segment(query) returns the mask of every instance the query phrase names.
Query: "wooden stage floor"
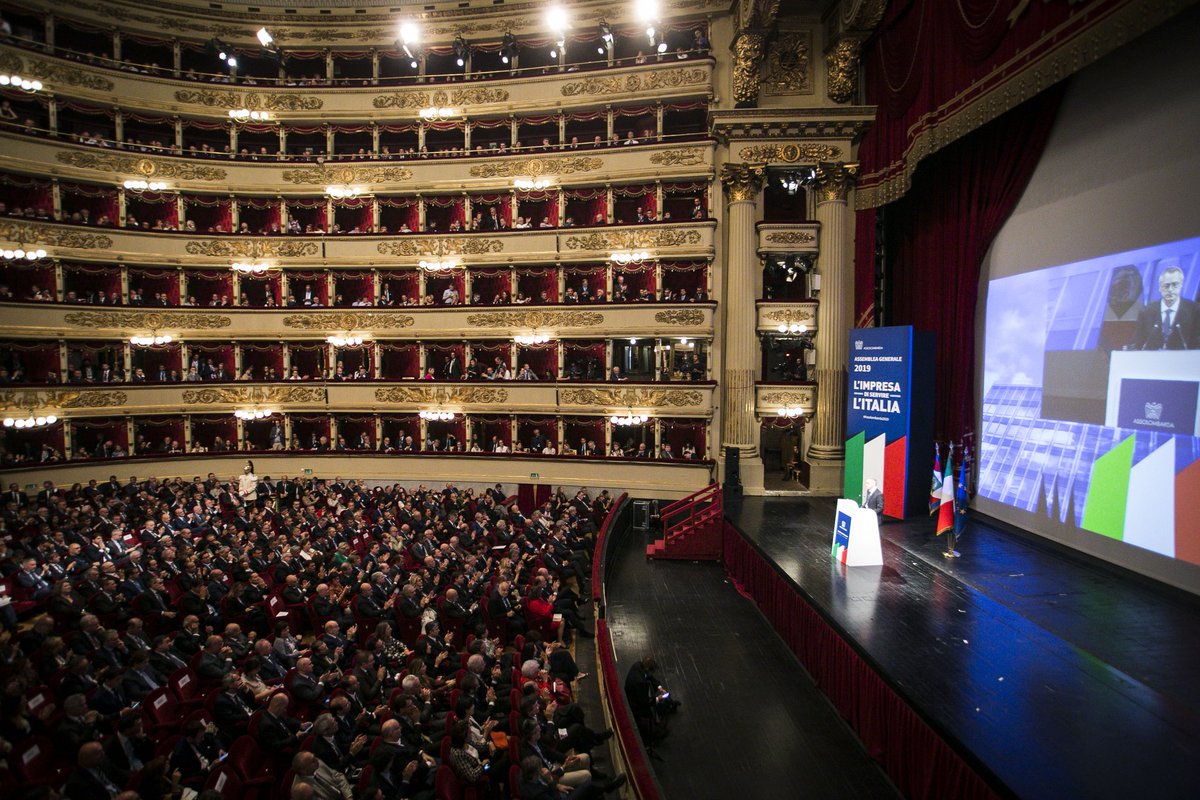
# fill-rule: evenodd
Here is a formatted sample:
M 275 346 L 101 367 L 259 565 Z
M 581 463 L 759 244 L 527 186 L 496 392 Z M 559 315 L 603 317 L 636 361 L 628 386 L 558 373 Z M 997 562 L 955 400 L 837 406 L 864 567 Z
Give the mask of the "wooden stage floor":
M 883 524 L 884 567 L 841 570 L 829 557 L 834 500 L 830 498 L 746 498 L 726 508 L 727 517 L 878 670 L 901 696 L 972 763 L 1001 793 L 1026 798 L 1200 798 L 1200 601 L 1037 540 L 972 519 L 959 545 L 963 558 L 947 560 L 928 520 Z M 726 597 L 712 565 L 643 564 L 648 582 L 667 571 L 694 569 L 690 592 L 699 605 L 696 616 L 709 616 L 708 593 Z M 684 611 L 667 623 L 655 621 L 657 635 L 644 645 L 678 647 L 671 639 L 693 624 Z M 667 585 L 642 590 L 642 615 L 652 619 L 659 612 L 657 592 L 672 589 Z M 740 697 L 717 693 L 707 698 L 735 718 L 741 713 Z M 710 661 L 703 642 L 692 641 L 693 657 L 719 671 L 727 667 Z M 738 641 L 737 632 L 716 630 L 713 638 Z M 689 694 L 686 670 L 680 693 Z

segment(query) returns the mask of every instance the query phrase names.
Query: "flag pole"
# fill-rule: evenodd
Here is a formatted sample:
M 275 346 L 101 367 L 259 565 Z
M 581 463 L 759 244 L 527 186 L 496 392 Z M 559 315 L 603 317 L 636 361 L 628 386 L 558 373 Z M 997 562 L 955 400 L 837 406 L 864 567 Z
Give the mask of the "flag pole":
M 952 524 L 946 531 L 946 548 L 942 555 L 947 559 L 958 558 L 962 555 L 956 549 L 957 539 L 955 529 L 955 525 Z M 955 474 L 953 469 L 954 447 L 952 440 L 949 444 L 949 449 L 946 467 L 948 479 L 953 483 Z M 952 510 L 956 517 L 957 510 L 954 506 L 957 492 L 952 489 L 950 501 Z

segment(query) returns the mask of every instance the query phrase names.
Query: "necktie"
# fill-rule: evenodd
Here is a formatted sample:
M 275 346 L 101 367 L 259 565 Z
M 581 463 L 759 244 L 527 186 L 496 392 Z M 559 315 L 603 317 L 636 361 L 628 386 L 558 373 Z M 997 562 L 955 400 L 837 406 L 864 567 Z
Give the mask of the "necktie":
M 159 686 L 156 680 L 146 671 L 141 671 L 140 674 L 144 681 L 149 686 L 151 690 L 156 690 Z
M 1172 317 L 1173 312 L 1171 308 L 1166 308 L 1164 313 L 1163 334 L 1163 342 L 1164 348 L 1167 344 L 1171 335 Z

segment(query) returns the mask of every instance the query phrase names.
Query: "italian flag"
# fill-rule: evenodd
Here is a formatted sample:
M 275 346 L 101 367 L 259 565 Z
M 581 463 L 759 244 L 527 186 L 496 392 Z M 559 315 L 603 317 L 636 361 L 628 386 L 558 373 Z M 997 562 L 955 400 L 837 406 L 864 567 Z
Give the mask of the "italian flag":
M 944 474 L 941 480 L 941 490 L 939 500 L 937 523 L 937 535 L 953 530 L 955 513 L 954 508 L 955 485 L 952 468 L 952 450 L 945 466 Z

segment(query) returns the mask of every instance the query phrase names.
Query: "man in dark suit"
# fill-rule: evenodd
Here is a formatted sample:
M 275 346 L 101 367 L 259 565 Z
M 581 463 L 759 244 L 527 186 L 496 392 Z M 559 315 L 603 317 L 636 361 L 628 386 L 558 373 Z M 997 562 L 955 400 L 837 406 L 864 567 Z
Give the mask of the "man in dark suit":
M 167 684 L 167 677 L 152 666 L 149 661 L 149 654 L 144 651 L 136 651 L 131 654 L 128 668 L 125 674 L 122 686 L 127 696 L 133 700 L 140 701 L 149 693 Z
M 154 757 L 154 744 L 144 733 L 141 713 L 136 711 L 125 711 L 120 716 L 116 725 L 116 734 L 108 739 L 104 744 L 104 751 L 109 769 L 115 781 L 121 785 L 127 784 L 131 775 L 139 770 Z
M 122 790 L 111 773 L 106 761 L 103 747 L 99 741 L 86 742 L 79 750 L 76 767 L 67 779 L 63 795 L 73 800 L 110 800 Z
M 113 667 L 108 667 L 101 673 L 99 686 L 89 699 L 89 707 L 96 711 L 107 720 L 115 719 L 121 712 L 129 706 L 129 701 L 122 687 L 124 676 L 123 670 Z
M 452 352 L 450 356 L 445 363 L 443 367 L 443 378 L 447 380 L 459 380 L 462 376 L 462 366 L 460 361 L 456 352 Z
M 290 700 L 286 694 L 277 694 L 272 696 L 259 722 L 257 739 L 260 746 L 269 753 L 275 755 L 296 749 L 299 745 L 299 739 L 297 735 L 301 730 L 301 724 L 296 720 L 285 715 Z
M 206 640 L 204 648 L 196 664 L 196 673 L 202 680 L 212 682 L 220 681 L 232 669 L 232 652 L 225 644 L 223 638 L 217 635 L 209 635 Z
M 219 756 L 219 746 L 215 737 L 208 734 L 204 723 L 199 720 L 193 720 L 186 723 L 183 728 L 183 737 L 170 755 L 169 768 L 180 772 L 182 785 L 197 790 L 202 787 L 213 762 Z
M 49 582 L 38 567 L 36 559 L 28 558 L 22 562 L 22 569 L 15 575 L 16 585 L 28 591 L 33 600 L 42 600 L 50 594 L 51 586 Z
M 222 690 L 215 699 L 212 708 L 214 721 L 224 740 L 229 743 L 245 732 L 253 712 L 254 700 L 253 695 L 247 690 L 243 688 L 240 677 L 230 672 L 222 679 Z
M 1200 309 L 1195 302 L 1183 299 L 1181 295 L 1184 279 L 1183 271 L 1178 267 L 1167 267 L 1159 276 L 1160 301 L 1146 305 L 1138 315 L 1137 332 L 1129 350 L 1183 350 L 1200 349 Z
M 884 498 L 874 478 L 867 478 L 864 483 L 863 501 L 862 506 L 876 512 L 877 516 L 882 516 L 884 505 Z

